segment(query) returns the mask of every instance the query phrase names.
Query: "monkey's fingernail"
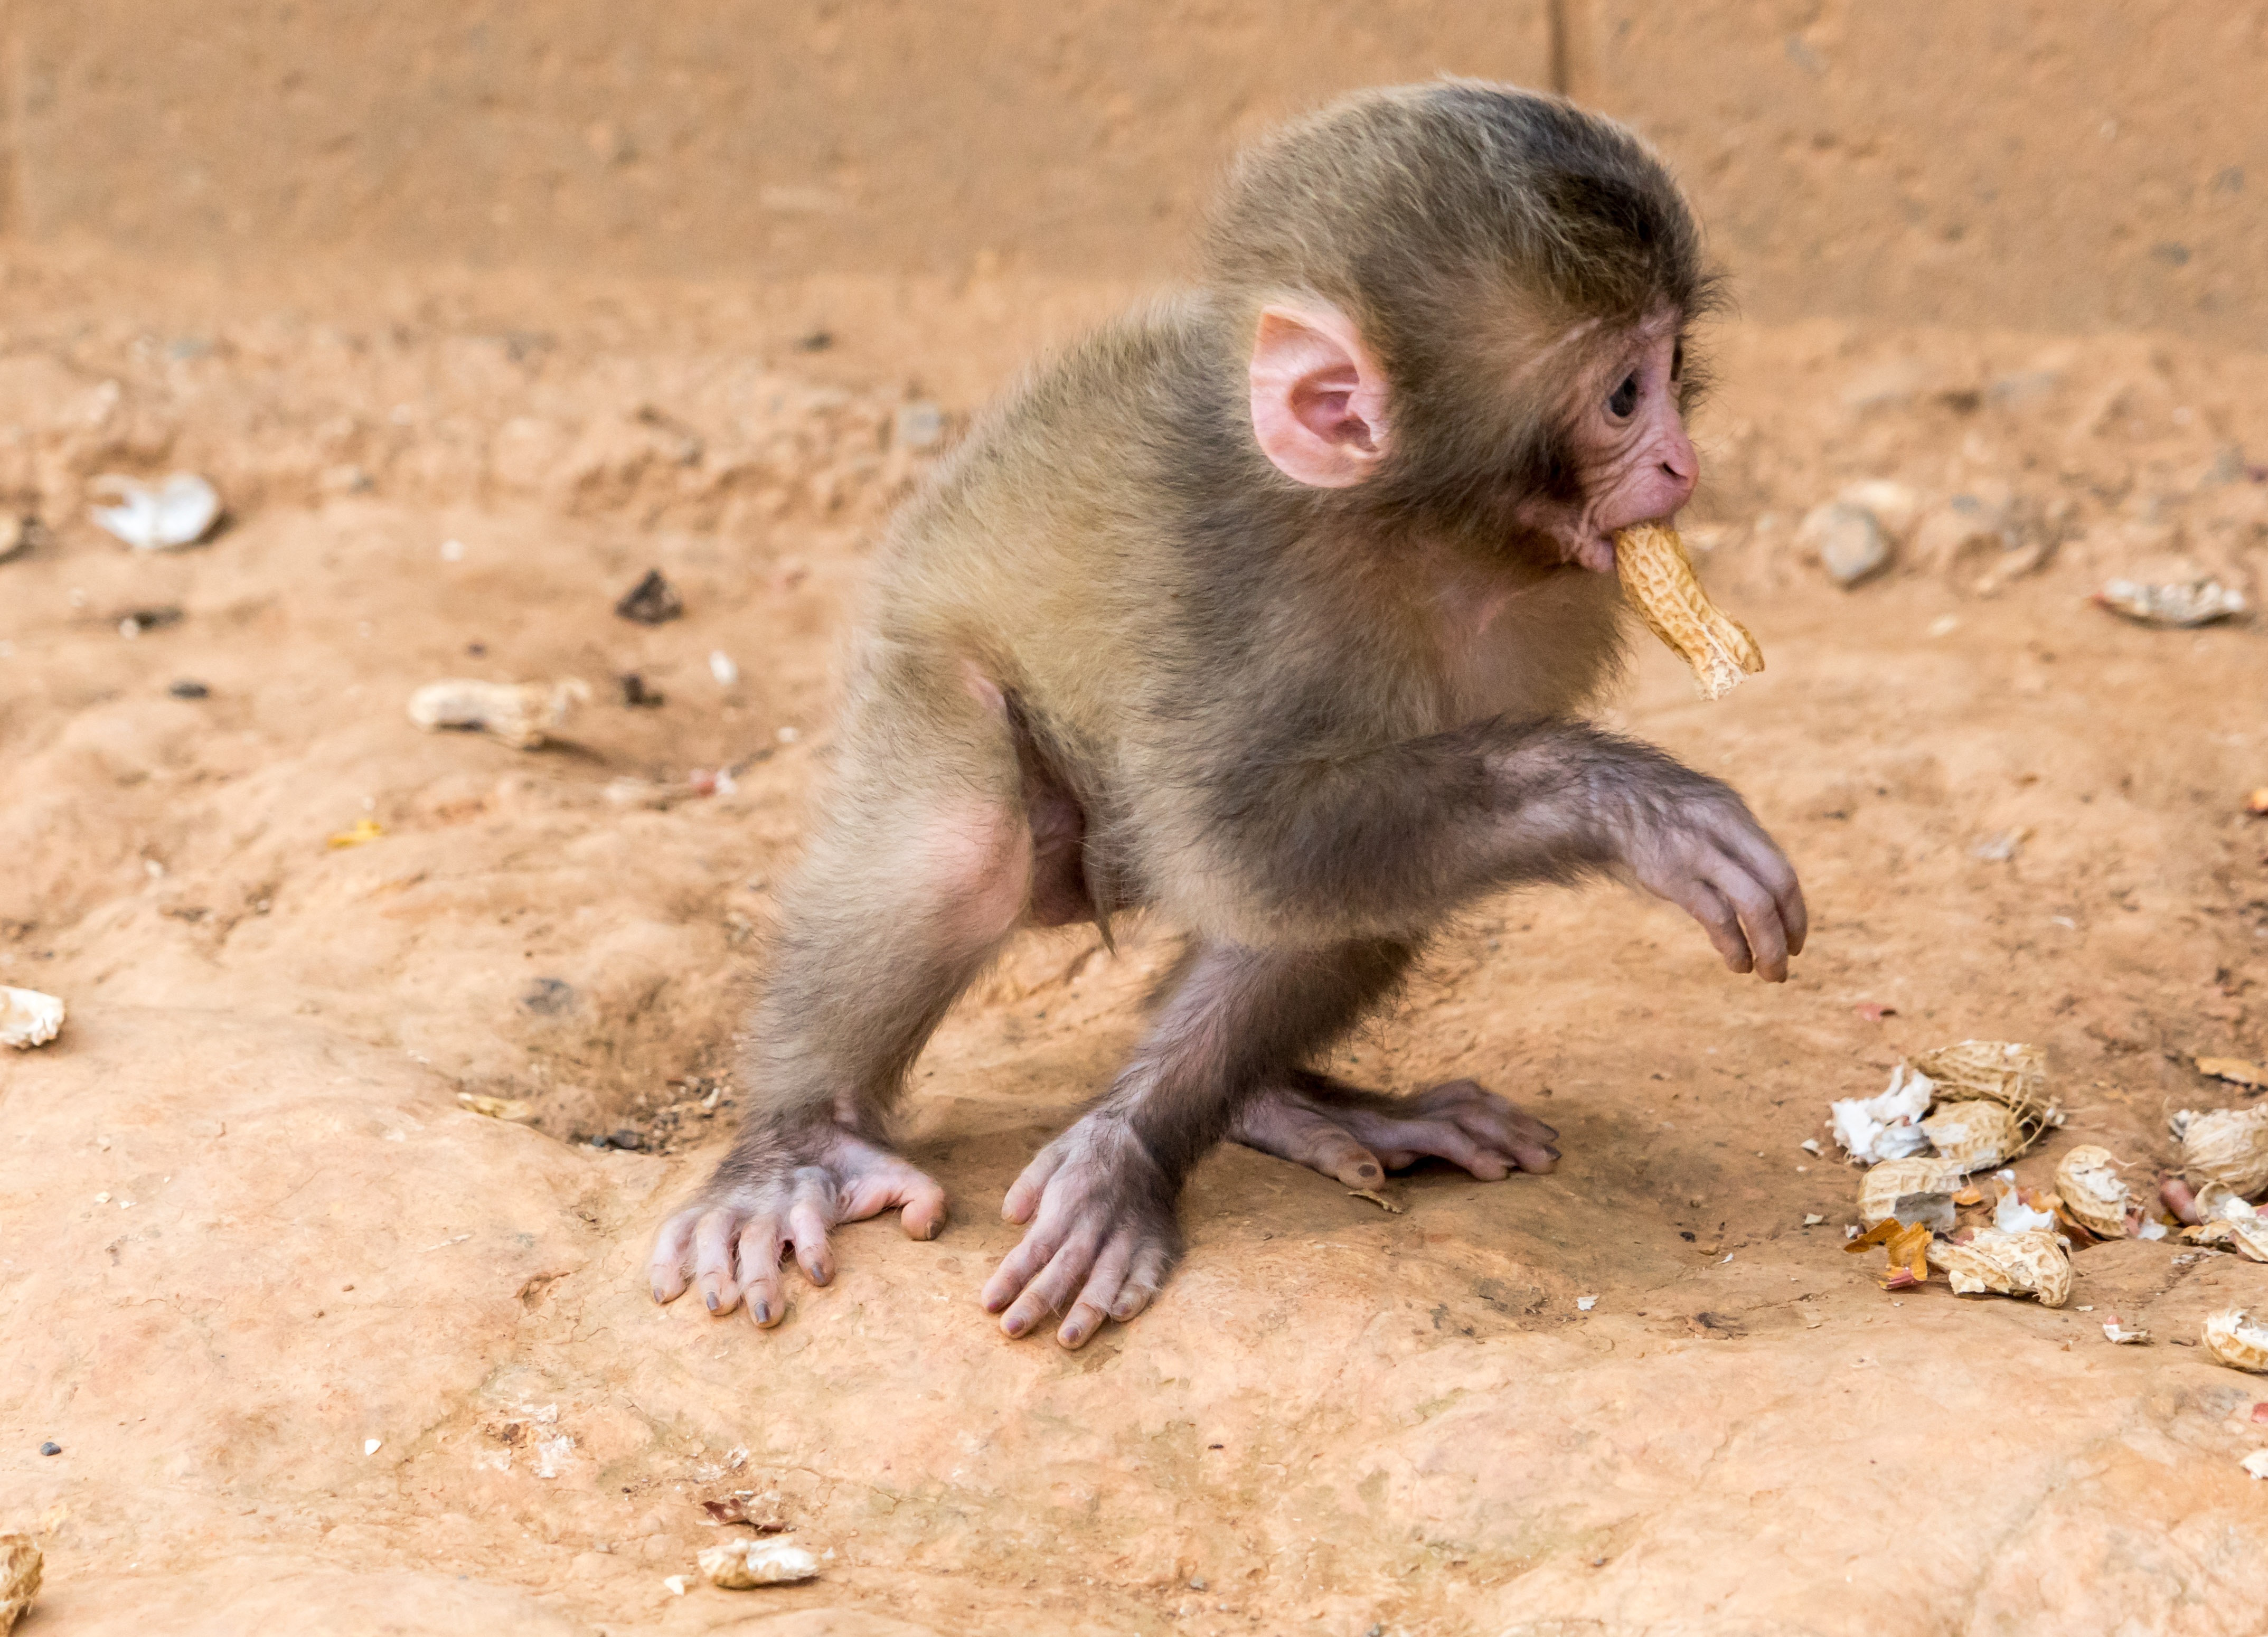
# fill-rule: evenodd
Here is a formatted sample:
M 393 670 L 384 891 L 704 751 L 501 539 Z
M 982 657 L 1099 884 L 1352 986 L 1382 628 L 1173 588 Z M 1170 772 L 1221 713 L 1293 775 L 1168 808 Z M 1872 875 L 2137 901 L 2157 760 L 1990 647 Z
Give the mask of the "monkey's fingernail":
M 713 1313 L 718 1310 L 719 1301 L 718 1294 L 713 1292 L 704 1292 L 704 1301 L 709 1310 Z

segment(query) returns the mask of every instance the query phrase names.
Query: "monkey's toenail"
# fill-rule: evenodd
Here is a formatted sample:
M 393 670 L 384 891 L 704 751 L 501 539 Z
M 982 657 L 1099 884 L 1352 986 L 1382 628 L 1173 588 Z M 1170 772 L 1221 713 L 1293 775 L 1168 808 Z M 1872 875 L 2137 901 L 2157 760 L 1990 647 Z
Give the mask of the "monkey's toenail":
M 768 1323 L 770 1316 L 768 1302 L 759 1301 L 751 1308 L 752 1315 L 756 1323 L 761 1325 Z
M 661 1287 L 656 1285 L 651 1288 L 651 1294 L 653 1300 L 658 1304 L 665 1302 L 666 1299 Z
M 718 1309 L 720 1301 L 715 1293 L 704 1293 L 704 1299 L 708 1309 L 713 1313 Z
M 1375 1178 L 1379 1174 L 1377 1168 L 1371 1165 L 1365 1165 L 1359 1168 L 1359 1174 L 1366 1178 Z

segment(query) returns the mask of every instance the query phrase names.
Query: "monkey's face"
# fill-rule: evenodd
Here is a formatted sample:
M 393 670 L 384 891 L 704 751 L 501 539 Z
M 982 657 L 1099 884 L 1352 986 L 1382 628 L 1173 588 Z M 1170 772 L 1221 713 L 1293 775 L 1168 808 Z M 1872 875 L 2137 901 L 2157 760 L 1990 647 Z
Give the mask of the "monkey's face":
M 1641 521 L 1668 520 L 1690 498 L 1698 476 L 1697 454 L 1683 424 L 1683 343 L 1675 314 L 1666 314 L 1594 348 L 1590 358 L 1576 372 L 1557 431 L 1559 481 L 1519 505 L 1521 521 L 1557 545 L 1562 560 L 1602 574 L 1616 571 L 1613 535 Z

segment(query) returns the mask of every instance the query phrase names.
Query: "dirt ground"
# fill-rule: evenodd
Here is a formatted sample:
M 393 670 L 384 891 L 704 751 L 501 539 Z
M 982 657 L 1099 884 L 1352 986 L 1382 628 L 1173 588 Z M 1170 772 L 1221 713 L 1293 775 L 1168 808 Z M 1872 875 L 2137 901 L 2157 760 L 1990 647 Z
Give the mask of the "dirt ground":
M 2085 601 L 2105 577 L 2183 556 L 2257 594 L 2268 583 L 2268 376 L 2259 358 L 2151 337 L 1727 327 L 1700 433 L 1710 486 L 1690 518 L 1712 587 L 1762 640 L 1771 670 L 1716 706 L 1648 643 L 1614 719 L 1741 785 L 1804 872 L 1815 937 L 1784 988 L 1731 977 L 1676 911 L 1610 886 L 1490 903 L 1336 1067 L 1395 1091 L 1469 1073 L 1541 1110 L 1564 1134 L 1559 1171 L 1487 1185 L 1441 1169 L 1395 1183 L 1391 1215 L 1317 1176 L 1234 1148 L 1206 1162 L 1187 1198 L 1190 1257 L 1152 1312 L 1075 1353 L 999 1337 L 975 1292 L 1015 1236 L 995 1209 L 1007 1181 L 1127 1050 L 1172 929 L 1028 936 L 951 1019 L 918 1068 L 908 1149 L 952 1191 L 955 1220 L 934 1244 L 867 1223 L 777 1332 L 649 1301 L 637 1272 L 653 1223 L 730 1133 L 729 1036 L 828 741 L 830 663 L 883 518 L 925 465 L 924 404 L 957 421 L 1025 355 L 1125 292 L 1002 278 L 745 288 L 142 274 L 62 254 L 14 257 L 0 282 L 0 489 L 40 513 L 45 535 L 0 570 L 0 979 L 68 999 L 63 1037 L 0 1063 L 0 1521 L 38 1535 L 48 1568 L 27 1633 L 2256 1633 L 2268 1593 L 2268 1489 L 2244 1474 L 2268 1388 L 2184 1346 L 2210 1308 L 2268 1301 L 2268 1268 L 2138 1241 L 2082 1250 L 2072 1308 L 1876 1287 L 1874 1261 L 1842 1253 L 1857 1174 L 1813 1153 L 1831 1097 L 1877 1090 L 1901 1054 L 1976 1036 L 2040 1043 L 2070 1122 L 2017 1168 L 2042 1184 L 2071 1144 L 2103 1143 L 2146 1178 L 2170 1160 L 2167 1111 L 2242 1102 L 2191 1058 L 2268 1055 L 2268 826 L 2242 807 L 2268 771 L 2268 635 L 2256 621 L 2183 633 L 2125 625 Z M 1927 561 L 1845 592 L 1801 558 L 1795 520 L 1852 477 L 2005 511 L 2020 552 Z M 588 682 L 594 697 L 543 752 L 412 727 L 409 691 L 446 675 Z M 206 472 L 230 505 L 211 542 L 170 557 L 129 554 L 86 520 L 92 477 Z M 693 1557 L 725 1533 L 700 1503 L 739 1498 L 825 1558 L 813 1584 L 739 1594 L 700 1584 Z M 650 566 L 683 592 L 683 619 L 636 626 L 612 604 Z M 460 1094 L 526 1099 L 532 1128 L 468 1112 Z M 2155 1342 L 2109 1346 L 2110 1313 Z M 630 671 L 665 702 L 622 704 Z

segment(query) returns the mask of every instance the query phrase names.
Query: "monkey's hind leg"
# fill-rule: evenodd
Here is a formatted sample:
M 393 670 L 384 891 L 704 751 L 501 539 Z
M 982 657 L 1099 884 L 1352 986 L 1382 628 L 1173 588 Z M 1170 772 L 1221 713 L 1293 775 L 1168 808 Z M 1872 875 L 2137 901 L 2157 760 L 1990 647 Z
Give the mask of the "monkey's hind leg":
M 1350 1189 L 1371 1190 L 1389 1172 L 1405 1169 L 1426 1156 L 1448 1161 L 1484 1181 L 1499 1180 L 1514 1171 L 1548 1172 L 1559 1157 L 1556 1131 L 1468 1078 L 1444 1083 L 1410 1098 L 1393 1097 L 1349 1086 L 1321 1074 L 1297 1070 L 1257 1092 L 1244 1103 L 1228 1133 L 1232 1140 L 1331 1176 Z
M 1014 801 L 1013 769 L 1002 738 L 997 766 L 970 765 L 958 785 L 937 778 L 848 779 L 806 862 L 783 895 L 773 971 L 752 1020 L 740 1080 L 748 1103 L 736 1143 L 700 1193 L 663 1223 L 648 1261 L 649 1287 L 658 1302 L 674 1300 L 692 1279 L 711 1313 L 725 1314 L 744 1301 L 757 1324 L 769 1327 L 785 1315 L 781 1265 L 788 1250 L 814 1285 L 833 1277 L 832 1228 L 900 1206 L 909 1236 L 933 1238 L 946 1217 L 943 1188 L 887 1148 L 887 1119 L 910 1065 L 954 999 L 990 959 L 1024 912 L 1032 870 L 1033 842 Z
M 1021 1336 L 1048 1313 L 1067 1313 L 1057 1338 L 1066 1347 L 1079 1347 L 1108 1317 L 1130 1320 L 1145 1306 L 1182 1251 L 1174 1205 L 1187 1173 L 1228 1131 L 1247 1098 L 1337 1037 L 1397 982 L 1412 956 L 1408 947 L 1381 940 L 1321 949 L 1270 950 L 1214 943 L 1199 947 L 1130 1062 L 1093 1110 L 1035 1156 L 1007 1193 L 1003 1214 L 1028 1229 L 985 1287 L 983 1301 L 1010 1336 Z

